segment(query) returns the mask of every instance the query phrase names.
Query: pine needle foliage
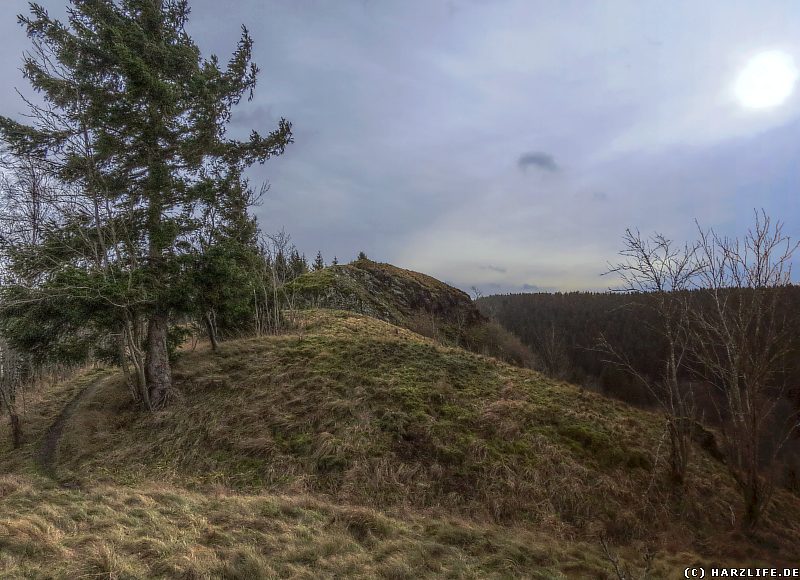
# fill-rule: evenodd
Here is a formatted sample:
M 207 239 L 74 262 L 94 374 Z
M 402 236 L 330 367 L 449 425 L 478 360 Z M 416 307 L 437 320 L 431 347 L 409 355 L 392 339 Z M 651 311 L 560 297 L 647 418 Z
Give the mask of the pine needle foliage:
M 30 160 L 56 183 L 45 201 L 50 210 L 35 244 L 4 235 L 5 278 L 3 329 L 10 339 L 45 357 L 87 351 L 83 342 L 97 346 L 93 336 L 117 337 L 103 347 L 115 352 L 136 378 L 134 393 L 153 409 L 164 405 L 172 388 L 167 348 L 170 322 L 177 316 L 216 302 L 202 290 L 210 286 L 204 275 L 221 271 L 203 261 L 238 255 L 254 236 L 255 226 L 247 211 L 255 196 L 243 174 L 247 167 L 281 154 L 292 139 L 290 123 L 282 118 L 275 129 L 264 135 L 253 130 L 246 140 L 230 138 L 226 131 L 234 106 L 253 95 L 259 70 L 252 60 L 253 40 L 245 26 L 229 61 L 224 66 L 215 54 L 205 59 L 186 29 L 190 11 L 187 0 L 71 0 L 65 23 L 51 17 L 40 4 L 31 3 L 30 14 L 18 17 L 33 45 L 22 63 L 25 76 L 40 98 L 28 101 L 28 123 L 0 116 L 0 136 L 9 160 Z M 229 244 L 224 252 L 211 249 L 222 243 Z

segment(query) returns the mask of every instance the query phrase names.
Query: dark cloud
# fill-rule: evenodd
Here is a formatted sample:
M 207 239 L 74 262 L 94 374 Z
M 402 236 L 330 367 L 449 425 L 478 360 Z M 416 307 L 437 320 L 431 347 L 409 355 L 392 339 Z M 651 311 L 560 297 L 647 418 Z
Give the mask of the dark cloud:
M 507 269 L 503 267 L 492 265 L 485 265 L 479 267 L 483 270 L 487 270 L 499 273 L 507 273 Z
M 555 172 L 559 170 L 559 167 L 554 158 L 549 154 L 542 152 L 530 152 L 522 154 L 518 160 L 518 167 L 524 171 L 530 166 L 549 172 Z
M 604 192 L 600 191 L 599 192 L 595 192 L 591 195 L 593 200 L 603 202 L 608 200 L 608 196 L 609 195 Z

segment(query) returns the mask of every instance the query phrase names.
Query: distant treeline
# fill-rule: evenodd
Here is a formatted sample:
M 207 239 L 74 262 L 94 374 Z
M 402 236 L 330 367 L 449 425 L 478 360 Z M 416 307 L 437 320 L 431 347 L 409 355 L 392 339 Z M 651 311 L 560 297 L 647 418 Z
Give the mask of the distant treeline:
M 534 351 L 540 369 L 549 374 L 605 393 L 633 404 L 646 405 L 652 403 L 651 396 L 634 377 L 608 361 L 609 355 L 598 348 L 598 341 L 603 336 L 627 356 L 633 366 L 654 380 L 662 370 L 666 345 L 659 331 L 656 312 L 648 308 L 644 294 L 604 292 L 553 293 L 528 293 L 488 296 L 476 300 L 480 310 L 516 335 Z M 780 380 L 786 380 L 794 402 L 800 406 L 800 360 L 783 370 Z M 792 286 L 787 293 L 786 308 L 794 312 L 800 310 L 800 286 Z M 689 301 L 702 302 L 703 293 L 689 292 Z M 800 342 L 800 326 L 795 337 Z

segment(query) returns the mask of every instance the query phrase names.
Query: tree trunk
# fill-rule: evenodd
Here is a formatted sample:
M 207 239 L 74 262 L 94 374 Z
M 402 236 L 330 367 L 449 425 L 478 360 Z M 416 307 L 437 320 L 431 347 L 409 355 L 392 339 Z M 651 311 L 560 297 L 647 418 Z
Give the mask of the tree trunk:
M 750 532 L 758 526 L 763 510 L 762 500 L 760 487 L 757 482 L 751 480 L 749 484 L 748 489 L 744 490 L 745 509 L 743 521 L 743 527 L 746 532 Z
M 216 352 L 219 346 L 216 333 L 216 329 L 213 321 L 210 312 L 206 312 L 204 315 L 204 321 L 209 339 L 211 344 L 212 351 Z
M 164 313 L 156 313 L 149 319 L 147 333 L 147 346 L 145 368 L 150 405 L 153 410 L 162 408 L 170 397 L 172 387 L 171 370 L 168 356 L 167 343 L 168 319 Z
M 121 368 L 133 400 L 138 403 L 142 397 L 140 395 L 141 391 L 137 388 L 136 377 L 131 375 L 128 362 L 126 345 L 127 343 L 127 322 L 125 327 L 121 328 L 118 343 L 118 355 Z
M 13 447 L 14 449 L 18 449 L 22 443 L 22 431 L 20 419 L 15 409 L 9 409 L 9 413 L 11 425 L 11 432 Z
M 124 332 L 131 361 L 134 368 L 134 375 L 131 381 L 135 386 L 133 397 L 134 401 L 142 401 L 149 411 L 153 411 L 149 397 L 145 368 L 145 354 L 139 347 L 139 323 L 138 316 L 134 316 L 132 322 L 126 321 L 124 328 Z

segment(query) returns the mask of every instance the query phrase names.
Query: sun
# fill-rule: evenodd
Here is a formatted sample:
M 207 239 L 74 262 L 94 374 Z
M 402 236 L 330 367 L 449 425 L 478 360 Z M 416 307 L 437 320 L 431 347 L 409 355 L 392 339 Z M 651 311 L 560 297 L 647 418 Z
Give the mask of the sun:
M 786 101 L 792 93 L 798 77 L 798 71 L 791 56 L 783 51 L 775 50 L 760 52 L 749 59 L 737 78 L 734 88 L 735 94 L 740 104 L 744 107 L 754 109 L 761 109 L 775 107 Z

